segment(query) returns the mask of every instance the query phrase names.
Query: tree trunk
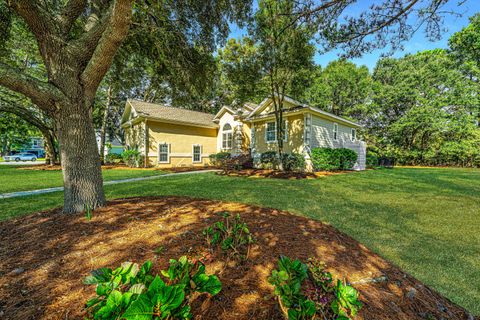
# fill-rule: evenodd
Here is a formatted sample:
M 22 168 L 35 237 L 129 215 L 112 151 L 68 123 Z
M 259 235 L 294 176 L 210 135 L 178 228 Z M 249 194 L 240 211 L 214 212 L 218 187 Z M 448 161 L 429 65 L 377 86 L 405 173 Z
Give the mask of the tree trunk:
M 106 204 L 103 188 L 103 183 L 100 160 L 96 140 L 90 108 L 83 106 L 83 101 L 75 105 L 62 106 L 57 117 L 58 134 L 64 182 L 64 213 L 71 213 L 81 212 L 87 208 L 94 209 Z
M 57 152 L 55 148 L 55 140 L 52 134 L 47 132 L 44 136 L 46 155 L 46 164 L 55 165 L 58 161 L 58 156 Z
M 111 107 L 111 86 L 109 86 L 107 92 L 107 98 L 105 110 L 104 115 L 102 121 L 102 123 L 100 135 L 100 149 L 99 151 L 100 155 L 101 163 L 104 164 L 105 149 L 106 137 L 106 129 Z

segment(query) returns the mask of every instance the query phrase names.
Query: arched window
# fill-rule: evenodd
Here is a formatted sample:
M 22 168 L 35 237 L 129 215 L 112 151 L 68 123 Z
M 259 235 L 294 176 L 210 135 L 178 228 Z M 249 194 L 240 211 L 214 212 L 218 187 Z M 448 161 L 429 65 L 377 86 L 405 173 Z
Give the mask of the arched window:
M 227 124 L 224 125 L 222 129 L 222 148 L 225 149 L 230 149 L 232 148 L 232 144 L 233 132 L 231 125 L 227 123 Z

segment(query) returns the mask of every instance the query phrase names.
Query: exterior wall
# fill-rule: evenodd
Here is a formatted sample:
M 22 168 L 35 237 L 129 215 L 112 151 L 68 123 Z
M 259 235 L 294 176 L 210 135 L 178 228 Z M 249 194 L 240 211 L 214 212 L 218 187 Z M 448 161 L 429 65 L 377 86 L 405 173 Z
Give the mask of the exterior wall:
M 314 115 L 311 116 L 310 139 L 309 138 L 310 148 L 322 147 L 337 148 L 347 148 L 355 151 L 358 156 L 357 162 L 354 167 L 355 170 L 364 170 L 366 167 L 366 144 L 362 141 L 357 140 L 352 142 L 351 137 L 351 131 L 352 127 L 337 123 L 338 127 L 337 139 L 333 139 L 334 121 L 324 119 Z
M 217 151 L 217 129 L 211 128 L 204 128 L 185 125 L 163 123 L 148 121 L 148 151 L 148 164 L 152 166 L 165 167 L 190 166 L 203 166 L 209 164 L 209 155 Z M 160 143 L 166 143 L 170 145 L 170 159 L 169 163 L 158 163 L 158 147 Z M 200 163 L 194 163 L 192 158 L 193 154 L 193 145 L 198 144 L 202 146 L 201 159 Z
M 248 152 L 250 145 L 250 126 L 247 124 L 242 122 L 235 119 L 235 116 L 228 112 L 225 112 L 219 120 L 219 128 L 217 138 L 217 152 L 226 151 L 224 152 L 239 153 L 243 153 Z M 223 134 L 222 136 L 223 130 L 222 132 L 223 127 L 226 123 L 230 124 L 233 130 L 233 144 L 232 149 L 223 149 L 222 144 Z
M 287 124 L 288 138 L 286 142 L 284 142 L 284 151 L 288 153 L 295 152 L 299 153 L 303 152 L 303 147 L 304 117 L 301 113 L 301 115 L 290 116 L 286 116 Z M 271 120 L 267 120 L 253 123 L 254 129 L 254 151 L 256 154 L 261 153 L 268 151 L 277 151 L 277 142 L 270 143 L 266 142 L 266 122 L 276 121 L 273 119 Z
M 131 126 L 124 128 L 125 136 L 125 145 L 129 148 L 137 149 L 144 154 L 145 146 L 145 126 L 144 122 L 140 122 Z

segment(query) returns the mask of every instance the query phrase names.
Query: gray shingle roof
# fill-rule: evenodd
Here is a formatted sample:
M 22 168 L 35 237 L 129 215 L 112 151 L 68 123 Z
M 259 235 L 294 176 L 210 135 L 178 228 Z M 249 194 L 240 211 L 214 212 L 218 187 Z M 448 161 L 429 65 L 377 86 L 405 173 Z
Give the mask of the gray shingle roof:
M 180 108 L 167 106 L 161 104 L 151 103 L 135 100 L 128 100 L 128 101 L 139 116 L 161 120 L 177 122 L 201 126 L 211 127 L 213 128 L 218 126 L 213 121 L 214 115 L 207 113 Z

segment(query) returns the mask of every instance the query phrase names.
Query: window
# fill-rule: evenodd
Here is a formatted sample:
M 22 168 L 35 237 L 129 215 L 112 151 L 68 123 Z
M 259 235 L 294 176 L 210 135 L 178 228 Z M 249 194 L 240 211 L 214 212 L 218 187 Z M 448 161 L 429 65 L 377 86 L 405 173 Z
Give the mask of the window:
M 202 150 L 201 145 L 193 145 L 192 160 L 194 163 L 198 163 L 201 162 L 201 152 Z
M 159 144 L 159 158 L 158 162 L 161 163 L 169 163 L 169 153 L 170 145 L 166 143 L 162 143 L 164 144 Z
M 272 121 L 274 122 L 268 122 L 266 128 L 266 141 L 269 142 L 276 142 L 277 140 L 276 121 Z M 286 142 L 288 139 L 288 123 L 285 119 L 284 121 L 284 141 Z
M 338 140 L 338 124 L 336 123 L 334 123 L 333 128 L 333 138 L 334 140 Z
M 233 132 L 231 125 L 227 123 L 227 124 L 224 125 L 222 129 L 222 148 L 225 149 L 230 149 L 232 148 Z
M 351 141 L 355 141 L 356 139 L 356 129 L 353 129 L 352 127 L 351 132 Z
M 269 142 L 275 142 L 276 140 L 276 122 L 268 122 L 266 128 L 266 141 Z

